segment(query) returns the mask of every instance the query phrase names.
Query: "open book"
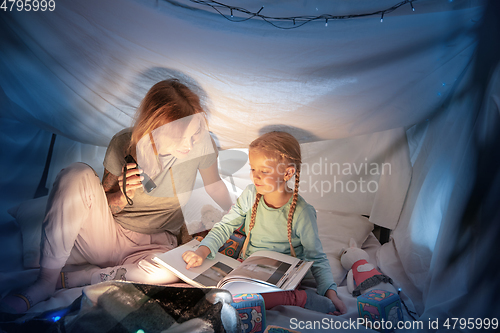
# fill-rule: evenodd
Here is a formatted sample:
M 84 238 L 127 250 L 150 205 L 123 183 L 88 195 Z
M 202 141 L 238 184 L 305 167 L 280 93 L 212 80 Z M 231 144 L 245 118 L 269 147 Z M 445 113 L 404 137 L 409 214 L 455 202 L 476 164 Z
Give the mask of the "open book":
M 284 254 L 271 251 L 259 251 L 254 253 L 242 262 L 217 252 L 215 259 L 206 259 L 201 266 L 186 269 L 186 264 L 182 258 L 184 252 L 190 250 L 196 250 L 200 242 L 195 239 L 185 244 L 167 252 L 156 256 L 152 259 L 168 269 L 182 280 L 194 286 L 204 288 L 217 288 L 229 290 L 232 294 L 247 293 L 262 293 L 295 289 L 313 263 Z

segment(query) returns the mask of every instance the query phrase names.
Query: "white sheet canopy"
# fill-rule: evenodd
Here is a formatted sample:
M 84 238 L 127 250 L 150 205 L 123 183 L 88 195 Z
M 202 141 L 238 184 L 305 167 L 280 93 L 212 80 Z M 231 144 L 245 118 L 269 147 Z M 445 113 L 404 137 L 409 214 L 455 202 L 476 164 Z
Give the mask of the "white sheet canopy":
M 6 209 L 33 197 L 43 173 L 52 134 L 57 134 L 46 186 L 48 189 L 59 169 L 74 161 L 84 160 L 102 174 L 102 158 L 108 142 L 116 132 L 131 125 L 134 112 L 145 93 L 156 81 L 175 76 L 190 86 L 199 94 L 208 113 L 210 130 L 221 150 L 244 148 L 261 133 L 275 129 L 287 129 L 299 139 L 309 158 L 325 158 L 334 154 L 335 149 L 366 138 L 366 145 L 359 143 L 353 149 L 363 148 L 358 157 L 362 163 L 371 152 L 380 161 L 405 164 L 404 172 L 389 182 L 380 181 L 381 192 L 369 202 L 382 200 L 387 207 L 398 207 L 391 217 L 395 226 L 391 241 L 382 247 L 378 258 L 382 269 L 400 261 L 403 267 L 395 278 L 404 282 L 403 289 L 412 299 L 421 318 L 464 316 L 471 310 L 475 317 L 489 313 L 488 293 L 471 285 L 470 264 L 481 266 L 482 260 L 470 254 L 450 271 L 446 261 L 475 178 L 477 150 L 474 143 L 478 133 L 487 133 L 476 120 L 489 113 L 489 124 L 498 122 L 499 86 L 497 81 L 477 83 L 477 75 L 482 65 L 492 78 L 500 76 L 499 71 L 493 72 L 498 56 L 498 41 L 483 49 L 478 47 L 486 2 L 467 0 L 413 0 L 413 12 L 409 2 L 383 17 L 377 15 L 341 20 L 316 20 L 294 29 L 279 29 L 257 17 L 237 23 L 226 19 L 212 8 L 189 1 L 121 0 L 56 1 L 56 11 L 0 13 L 0 133 L 3 168 L 2 187 L 2 221 L 9 220 Z M 398 1 L 337 0 L 249 1 L 224 0 L 226 4 L 256 12 L 272 17 L 332 14 L 339 15 L 370 13 L 393 7 Z M 333 197 L 309 197 L 324 208 Z M 480 52 L 490 51 L 494 59 L 478 63 Z M 244 20 L 248 15 L 235 10 L 233 20 Z M 465 302 L 475 292 L 474 309 Z M 375 209 L 364 213 L 375 217 L 382 212 Z M 287 28 L 291 23 L 272 21 Z M 229 10 L 219 9 L 230 19 Z M 494 286 L 494 282 L 486 280 L 485 285 Z M 374 223 L 385 225 L 381 218 Z

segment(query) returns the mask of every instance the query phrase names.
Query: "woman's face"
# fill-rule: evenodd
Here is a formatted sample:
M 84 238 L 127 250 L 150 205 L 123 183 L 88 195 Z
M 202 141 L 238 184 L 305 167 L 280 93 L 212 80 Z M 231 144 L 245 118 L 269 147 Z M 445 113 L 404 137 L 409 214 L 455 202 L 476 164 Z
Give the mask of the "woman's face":
M 158 153 L 161 155 L 171 155 L 179 159 L 182 159 L 186 157 L 200 137 L 204 128 L 202 125 L 200 117 L 192 117 L 187 126 L 183 129 L 185 125 L 180 122 L 175 121 L 163 126 L 165 127 L 158 139 L 155 137 L 155 142 L 157 145 Z

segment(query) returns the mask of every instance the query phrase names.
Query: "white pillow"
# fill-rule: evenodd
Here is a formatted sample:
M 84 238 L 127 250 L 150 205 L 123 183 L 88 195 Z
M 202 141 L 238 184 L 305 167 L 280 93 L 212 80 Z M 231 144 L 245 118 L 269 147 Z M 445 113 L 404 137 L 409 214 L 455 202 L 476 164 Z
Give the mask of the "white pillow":
M 41 243 L 41 233 L 46 207 L 48 196 L 44 196 L 26 201 L 15 207 L 8 210 L 8 213 L 14 217 L 20 229 L 22 237 L 23 257 L 23 264 L 25 268 L 38 268 L 39 266 Z
M 319 235 L 325 254 L 327 255 L 335 282 L 340 285 L 348 272 L 342 266 L 340 262 L 340 255 L 343 249 L 348 248 L 349 239 L 353 238 L 360 247 L 375 227 L 367 218 L 356 214 L 317 210 L 317 222 Z
M 305 200 L 317 209 L 343 212 L 361 215 L 369 215 L 372 223 L 394 230 L 398 222 L 409 185 L 412 171 L 406 134 L 403 128 L 398 128 L 385 131 L 345 138 L 307 143 L 301 145 L 302 152 L 301 181 L 300 193 Z

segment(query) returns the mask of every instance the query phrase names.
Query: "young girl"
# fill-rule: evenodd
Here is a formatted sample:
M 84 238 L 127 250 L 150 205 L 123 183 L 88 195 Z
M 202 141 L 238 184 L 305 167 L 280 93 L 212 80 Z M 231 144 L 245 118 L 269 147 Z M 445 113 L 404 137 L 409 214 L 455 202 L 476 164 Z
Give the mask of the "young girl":
M 315 209 L 304 200 L 298 193 L 300 178 L 301 152 L 299 142 L 291 135 L 284 132 L 271 132 L 263 135 L 251 143 L 249 151 L 252 184 L 246 188 L 231 209 L 203 240 L 196 251 L 188 251 L 183 254 L 187 269 L 201 265 L 206 258 L 212 258 L 234 231 L 244 223 L 247 236 L 240 255 L 244 259 L 257 250 L 270 250 L 292 255 L 304 260 L 315 261 L 311 269 L 317 283 L 317 293 L 303 290 L 286 291 L 262 294 L 267 309 L 280 305 L 295 305 L 326 313 L 342 314 L 346 312 L 345 304 L 337 297 L 335 284 L 328 260 L 323 250 L 318 234 Z M 295 187 L 293 191 L 286 184 L 295 174 Z

